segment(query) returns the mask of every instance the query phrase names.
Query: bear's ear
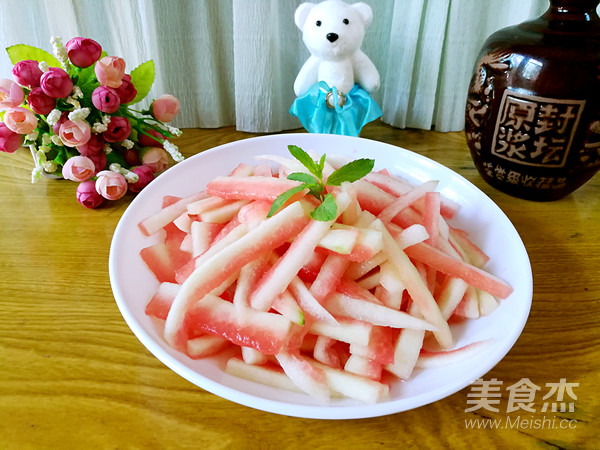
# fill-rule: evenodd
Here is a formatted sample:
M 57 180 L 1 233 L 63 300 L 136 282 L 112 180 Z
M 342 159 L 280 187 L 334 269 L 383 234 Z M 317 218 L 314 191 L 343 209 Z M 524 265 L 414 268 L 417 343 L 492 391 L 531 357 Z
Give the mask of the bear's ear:
M 362 19 L 364 23 L 365 28 L 369 26 L 373 19 L 373 15 L 372 8 L 367 4 L 362 2 L 358 2 L 351 5 L 349 5 L 358 12 Z
M 302 30 L 308 16 L 310 12 L 315 5 L 315 4 L 310 2 L 306 2 L 299 5 L 295 12 L 294 18 L 296 26 L 301 30 Z

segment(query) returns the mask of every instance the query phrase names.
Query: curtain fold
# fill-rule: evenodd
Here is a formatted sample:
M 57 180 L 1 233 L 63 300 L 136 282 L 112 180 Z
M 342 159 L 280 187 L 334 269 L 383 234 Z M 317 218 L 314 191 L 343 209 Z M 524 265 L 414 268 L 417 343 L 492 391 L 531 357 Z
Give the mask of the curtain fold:
M 438 131 L 450 131 L 463 129 L 464 123 L 464 110 L 467 91 L 471 76 L 480 48 L 488 36 L 498 29 L 515 24 L 540 15 L 547 9 L 550 4 L 546 1 L 504 0 L 488 0 L 484 2 L 476 0 L 451 1 L 448 10 L 448 19 L 446 27 L 442 60 L 440 66 L 439 83 L 435 98 L 436 110 L 432 123 Z
M 295 97 L 291 86 L 295 77 L 298 58 L 295 51 L 297 36 L 289 34 L 290 26 L 294 26 L 293 17 L 296 3 L 267 0 L 234 0 L 233 21 L 236 125 L 240 130 L 273 132 L 300 126 L 288 111 Z
M 60 36 L 65 44 L 71 37 L 84 36 L 97 40 L 109 54 L 124 57 L 128 71 L 152 58 L 156 65 L 156 80 L 148 98 L 155 98 L 164 93 L 175 95 L 181 102 L 181 112 L 173 124 L 180 127 L 215 127 L 235 125 L 238 130 L 253 132 L 276 132 L 301 126 L 298 119 L 288 113 L 294 99 L 293 84 L 296 76 L 309 54 L 294 23 L 294 12 L 301 0 L 0 0 L 0 45 L 4 48 L 21 42 L 51 51 L 50 36 Z M 382 108 L 384 122 L 399 128 L 411 127 L 444 131 L 458 131 L 464 127 L 464 105 L 471 72 L 480 48 L 488 35 L 499 29 L 539 15 L 549 6 L 548 0 L 362 0 L 372 6 L 374 17 L 361 48 L 373 61 L 381 74 L 382 86 L 373 96 Z M 0 78 L 10 78 L 12 65 L 4 52 L 0 57 Z
M 451 0 L 417 0 L 404 3 L 396 3 L 389 38 L 393 44 L 388 53 L 388 62 L 383 83 L 385 93 L 383 99 L 383 121 L 398 127 L 430 128 L 434 109 L 448 9 Z

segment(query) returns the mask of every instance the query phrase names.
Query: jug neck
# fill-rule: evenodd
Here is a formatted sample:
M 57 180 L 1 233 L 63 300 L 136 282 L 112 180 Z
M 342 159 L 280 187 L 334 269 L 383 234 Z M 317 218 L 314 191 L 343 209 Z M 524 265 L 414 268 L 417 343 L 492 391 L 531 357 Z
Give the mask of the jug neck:
M 591 19 L 594 15 L 598 19 L 596 9 L 600 3 L 598 0 L 550 0 L 550 7 L 546 14 L 550 14 L 554 16 L 559 16 L 567 21 L 570 17 L 579 18 L 583 15 L 589 16 Z

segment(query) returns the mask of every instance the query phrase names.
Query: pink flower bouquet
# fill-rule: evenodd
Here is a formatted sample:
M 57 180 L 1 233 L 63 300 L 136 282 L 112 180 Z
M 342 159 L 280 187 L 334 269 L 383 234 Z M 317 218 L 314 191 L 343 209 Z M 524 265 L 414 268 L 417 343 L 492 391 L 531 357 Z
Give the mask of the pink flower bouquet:
M 184 158 L 170 139 L 182 135 L 180 130 L 167 124 L 179 113 L 179 101 L 171 95 L 163 95 L 153 101 L 147 110 L 138 110 L 131 107 L 146 97 L 154 81 L 154 63 L 150 59 L 127 74 L 125 61 L 119 57 L 106 55 L 99 44 L 91 39 L 75 37 L 64 46 L 59 38 L 52 38 L 53 55 L 40 49 L 21 44 L 6 48 L 13 65 L 12 79 L 0 79 L 0 151 L 12 153 L 22 146 L 28 146 L 34 158 L 35 167 L 32 173 L 32 182 L 44 175 L 65 178 L 79 183 L 76 194 L 78 200 L 84 207 L 95 208 L 107 200 L 118 200 L 128 192 L 137 193 L 169 166 L 169 156 L 177 163 Z

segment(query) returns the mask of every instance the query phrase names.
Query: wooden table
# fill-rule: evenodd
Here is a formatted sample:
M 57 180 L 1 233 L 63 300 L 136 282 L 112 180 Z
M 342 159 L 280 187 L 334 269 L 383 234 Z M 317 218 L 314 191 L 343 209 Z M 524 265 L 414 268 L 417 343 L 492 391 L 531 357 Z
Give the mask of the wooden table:
M 30 184 L 31 160 L 27 150 L 0 155 L 0 449 L 49 448 L 339 448 L 437 448 L 599 448 L 600 439 L 600 175 L 572 195 L 553 203 L 538 203 L 512 198 L 488 186 L 475 171 L 463 134 L 394 129 L 377 123 L 366 126 L 361 136 L 404 147 L 431 158 L 460 173 L 490 196 L 505 212 L 519 232 L 529 253 L 534 275 L 534 297 L 529 321 L 514 348 L 484 379 L 502 380 L 502 406 L 509 400 L 507 387 L 527 378 L 539 388 L 533 404 L 534 414 L 523 410 L 507 413 L 505 406 L 497 413 L 482 409 L 465 413 L 470 387 L 433 404 L 387 417 L 344 421 L 309 420 L 275 415 L 238 405 L 197 388 L 167 368 L 146 350 L 126 325 L 114 301 L 108 278 L 108 251 L 114 228 L 130 200 L 121 200 L 99 210 L 87 210 L 75 201 L 75 182 L 45 180 Z M 254 136 L 231 129 L 187 130 L 177 142 L 186 157 L 217 145 Z M 563 388 L 573 386 L 574 399 L 565 391 L 565 402 L 573 403 L 574 412 L 541 412 L 543 403 L 557 400 L 556 394 L 543 401 L 550 388 L 546 383 L 561 383 Z M 499 429 L 490 429 L 494 418 Z

